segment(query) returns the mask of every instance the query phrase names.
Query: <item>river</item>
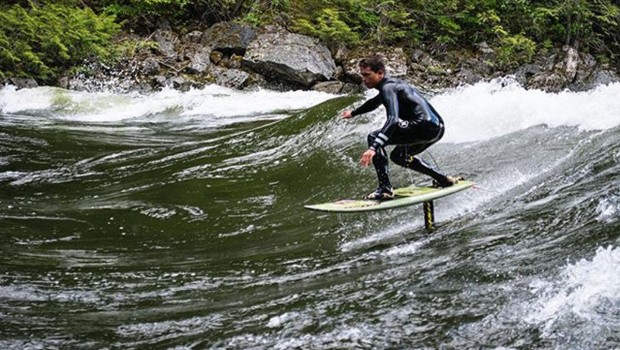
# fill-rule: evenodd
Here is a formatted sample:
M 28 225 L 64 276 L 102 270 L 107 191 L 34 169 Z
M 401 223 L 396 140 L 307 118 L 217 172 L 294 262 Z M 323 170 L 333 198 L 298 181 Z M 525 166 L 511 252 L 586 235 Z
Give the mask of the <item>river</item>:
M 383 109 L 348 120 L 339 117 L 341 110 L 359 105 L 365 96 L 339 96 L 316 92 L 235 91 L 215 86 L 184 92 L 169 89 L 149 94 L 110 92 L 87 93 L 44 87 L 18 90 L 11 86 L 0 89 L 0 349 L 597 349 L 620 349 L 620 84 L 601 86 L 586 92 L 549 93 L 525 89 L 507 78 L 443 91 L 429 98 L 448 125 L 444 139 L 421 156 L 445 172 L 475 181 L 477 187 L 434 202 L 438 230 L 430 235 L 424 228 L 421 205 L 374 213 L 328 214 L 304 210 L 303 205 L 364 194 L 376 188 L 374 171 L 358 166 L 368 132 L 381 126 L 385 118 Z M 392 166 L 394 186 L 429 183 L 429 178 Z

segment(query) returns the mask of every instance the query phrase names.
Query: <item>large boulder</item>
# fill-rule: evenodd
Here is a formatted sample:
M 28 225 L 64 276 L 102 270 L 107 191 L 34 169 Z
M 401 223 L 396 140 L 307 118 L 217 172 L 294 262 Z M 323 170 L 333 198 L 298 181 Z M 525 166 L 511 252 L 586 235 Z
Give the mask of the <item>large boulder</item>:
M 335 75 L 336 65 L 328 48 L 320 44 L 318 40 L 303 35 L 291 33 L 278 27 L 270 26 L 257 33 L 256 37 L 250 42 L 243 60 L 243 66 L 264 76 L 269 80 L 275 80 L 299 87 L 308 88 L 319 81 L 329 80 Z
M 248 26 L 230 22 L 221 22 L 212 26 L 204 32 L 201 38 L 201 44 L 204 46 L 210 47 L 214 50 L 220 51 L 229 56 L 233 54 L 241 55 L 245 54 L 247 48 L 250 43 L 256 36 L 256 31 Z

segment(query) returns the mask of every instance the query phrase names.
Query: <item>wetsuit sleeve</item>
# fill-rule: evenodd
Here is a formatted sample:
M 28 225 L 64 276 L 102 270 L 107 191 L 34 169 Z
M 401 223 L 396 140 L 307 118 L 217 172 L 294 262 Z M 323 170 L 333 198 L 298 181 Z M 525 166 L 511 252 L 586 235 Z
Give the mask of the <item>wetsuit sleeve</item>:
M 368 100 L 363 104 L 362 105 L 351 112 L 351 115 L 354 116 L 366 113 L 374 110 L 380 106 L 382 102 L 382 100 L 380 94 L 378 94 L 378 95 Z
M 391 136 L 395 128 L 397 127 L 399 119 L 398 117 L 399 113 L 398 92 L 394 85 L 395 84 L 386 84 L 383 88 L 380 95 L 381 96 L 386 109 L 387 117 L 386 121 L 374 142 L 370 148 L 374 150 L 381 146 L 384 146 Z

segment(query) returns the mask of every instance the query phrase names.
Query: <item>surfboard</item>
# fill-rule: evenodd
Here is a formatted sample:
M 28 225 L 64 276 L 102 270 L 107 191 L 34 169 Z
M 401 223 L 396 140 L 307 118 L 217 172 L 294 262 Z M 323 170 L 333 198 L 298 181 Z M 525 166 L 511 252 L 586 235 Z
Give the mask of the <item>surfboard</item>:
M 435 199 L 443 197 L 465 190 L 475 185 L 472 181 L 462 180 L 457 183 L 449 187 L 444 188 L 412 186 L 400 188 L 394 190 L 395 198 L 390 200 L 344 199 L 320 204 L 304 205 L 305 209 L 328 212 L 358 212 L 384 210 L 413 205 L 419 203 L 429 202 Z

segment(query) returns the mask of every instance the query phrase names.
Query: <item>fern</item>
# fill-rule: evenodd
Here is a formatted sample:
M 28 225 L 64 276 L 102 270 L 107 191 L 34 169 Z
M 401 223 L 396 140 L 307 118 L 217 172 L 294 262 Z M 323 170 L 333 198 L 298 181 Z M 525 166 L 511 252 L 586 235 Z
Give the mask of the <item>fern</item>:
M 107 16 L 98 16 L 89 8 L 82 9 L 58 4 L 48 4 L 40 7 L 31 2 L 29 8 L 24 8 L 18 5 L 3 8 L 0 12 L 0 69 L 6 75 L 29 77 L 40 79 L 44 82 L 53 81 L 61 71 L 81 63 L 85 59 L 90 57 L 105 58 L 111 55 L 111 40 L 120 28 L 113 17 Z
M 332 8 L 327 8 L 322 10 L 321 14 L 313 21 L 305 19 L 299 19 L 294 22 L 294 26 L 293 28 L 303 33 L 315 36 L 328 43 L 348 43 L 346 44 L 356 43 L 359 39 L 358 35 L 341 19 L 339 11 Z

